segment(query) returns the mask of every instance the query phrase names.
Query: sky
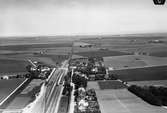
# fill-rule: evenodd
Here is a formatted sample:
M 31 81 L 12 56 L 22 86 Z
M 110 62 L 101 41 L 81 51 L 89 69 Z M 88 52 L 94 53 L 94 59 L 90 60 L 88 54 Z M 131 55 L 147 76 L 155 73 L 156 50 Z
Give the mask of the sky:
M 19 36 L 58 35 L 104 35 L 127 34 L 150 33 L 154 33 L 167 32 L 167 5 L 161 6 L 155 6 L 152 0 L 0 0 L 0 36 Z

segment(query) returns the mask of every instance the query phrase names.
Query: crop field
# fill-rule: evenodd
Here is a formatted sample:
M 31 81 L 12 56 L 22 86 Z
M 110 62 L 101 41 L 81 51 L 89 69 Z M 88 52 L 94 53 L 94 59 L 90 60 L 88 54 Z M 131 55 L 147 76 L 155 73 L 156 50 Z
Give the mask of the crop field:
M 100 57 L 113 56 L 117 56 L 126 55 L 130 55 L 130 53 L 128 53 L 117 51 L 113 51 L 103 50 L 99 50 L 97 51 L 83 52 L 76 53 L 74 54 L 80 55 L 86 57 L 92 57 L 90 56 L 98 57 L 96 56 Z
M 104 59 L 104 63 L 106 67 L 113 67 L 115 69 L 123 69 L 121 68 L 125 69 L 123 68 L 134 67 L 142 67 L 147 65 L 144 61 L 140 60 L 140 57 L 139 56 L 135 56 L 137 57 L 130 55 L 132 56 L 128 55 L 125 55 L 127 56 L 122 56 L 108 57 L 103 57 Z
M 19 60 L 7 59 L 0 59 L 0 73 L 13 73 L 22 72 L 26 72 L 26 67 L 28 64 L 28 62 L 23 60 Z
M 28 66 L 28 64 L 31 64 L 28 62 L 28 58 L 29 59 L 33 61 L 36 61 L 41 62 L 45 64 L 50 66 L 54 66 L 54 68 L 57 64 L 58 63 L 60 64 L 61 62 L 69 57 L 66 53 L 66 55 L 59 54 L 61 55 L 57 54 L 58 55 L 54 54 L 49 54 L 45 53 L 47 54 L 17 54 L 13 55 L 15 54 L 9 55 L 0 55 L 0 59 L 1 58 L 5 59 L 6 56 L 8 59 L 16 60 L 16 61 L 20 60 L 26 62 Z M 26 65 L 23 67 L 22 67 L 23 69 Z M 4 66 L 3 64 L 2 66 Z M 17 62 L 16 63 L 17 65 Z
M 160 80 L 167 80 L 167 38 L 163 36 L 148 36 L 144 37 L 136 36 L 127 36 L 123 37 L 115 36 L 103 36 L 99 38 L 95 36 L 92 38 L 88 36 L 84 37 L 79 41 L 83 42 L 88 43 L 95 45 L 93 47 L 89 48 L 74 47 L 74 54 L 81 56 L 88 57 L 92 56 L 109 57 L 104 59 L 105 65 L 108 66 L 112 66 L 116 69 L 110 73 L 114 74 L 118 78 L 133 84 L 153 84 L 157 85 L 158 81 L 162 84 L 164 85 L 166 81 L 159 81 Z M 30 59 L 33 61 L 39 61 L 51 66 L 55 66 L 61 63 L 63 60 L 68 59 L 72 51 L 72 42 L 71 37 L 65 37 L 57 39 L 53 37 L 52 38 L 40 37 L 31 37 L 29 38 L 3 39 L 0 43 L 0 73 L 8 73 L 25 72 L 25 66 L 29 64 L 26 60 Z M 102 113 L 112 112 L 119 113 L 117 109 L 121 109 L 125 113 L 129 113 L 129 111 L 133 113 L 156 113 L 158 112 L 165 113 L 166 111 L 160 108 L 156 108 L 147 104 L 126 90 L 122 84 L 117 81 L 109 81 L 105 82 L 101 81 L 102 82 L 94 83 L 100 103 L 102 107 Z M 19 85 L 23 80 L 10 80 L 6 81 L 0 81 L 0 94 L 2 98 L 10 93 L 15 87 Z M 22 95 L 17 96 L 8 107 L 12 109 L 24 107 L 28 103 L 33 100 L 27 95 Z M 163 43 L 151 43 L 149 42 L 156 39 L 163 40 Z M 144 67 L 150 65 L 154 67 Z M 152 80 L 156 80 L 156 82 L 151 82 Z M 16 103 L 20 103 L 18 107 Z M 78 39 L 83 37 L 77 37 Z M 150 57 L 154 55 L 156 57 Z M 133 69 L 127 69 L 131 67 Z
M 17 41 L 20 42 L 20 41 L 26 43 L 26 39 L 24 40 L 20 40 L 20 39 L 9 41 L 11 40 L 7 40 L 9 44 L 5 45 L 5 44 L 0 46 L 0 52 L 1 50 L 0 58 L 3 58 L 2 62 L 0 59 L 1 66 L 0 64 L 0 69 L 2 69 L 0 72 L 11 72 L 15 71 L 16 72 L 21 71 L 25 71 L 25 66 L 29 64 L 26 60 L 30 59 L 33 61 L 37 61 L 42 62 L 46 64 L 51 66 L 55 66 L 63 61 L 68 58 L 69 53 L 71 53 L 71 49 L 72 43 L 70 40 L 59 40 L 50 39 L 54 41 L 45 40 L 45 38 L 41 40 L 35 41 L 35 43 L 33 43 L 34 39 L 33 38 L 31 39 L 30 37 L 30 40 L 28 40 L 27 44 L 17 43 Z M 13 41 L 14 44 L 12 44 Z M 19 67 L 20 65 L 20 69 Z M 44 43 L 41 43 L 42 42 Z M 13 60 L 10 60 L 11 59 Z
M 167 63 L 167 58 L 163 57 L 164 58 L 160 57 L 145 56 L 143 55 L 126 55 L 122 56 L 118 56 L 106 57 L 102 57 L 104 58 L 104 62 L 105 66 L 109 67 L 108 66 L 115 68 L 113 69 L 120 69 L 133 68 L 138 67 L 151 66 L 155 66 L 166 65 Z
M 69 43 L 64 43 L 60 44 L 62 43 L 59 43 L 55 44 L 36 44 L 22 45 L 14 45 L 0 46 L 0 50 L 10 50 L 17 51 L 26 50 L 34 48 L 46 48 L 61 47 L 69 47 L 72 45 Z
M 89 43 L 96 45 L 96 47 L 101 48 L 106 48 L 113 51 L 118 51 L 130 53 L 141 52 L 147 53 L 154 56 L 161 56 L 165 57 L 166 55 L 164 54 L 163 56 L 163 52 L 166 53 L 167 51 L 167 47 L 166 42 L 167 44 L 167 39 L 165 35 L 163 36 L 140 35 L 138 36 L 101 36 L 101 38 L 89 38 L 81 39 L 82 42 Z M 152 43 L 150 42 L 154 40 L 159 40 L 164 41 L 161 43 Z M 161 55 L 158 55 L 159 53 L 156 54 L 156 52 L 158 52 L 160 51 L 162 52 Z
M 4 100 L 2 99 L 5 99 L 11 92 L 12 94 L 12 91 L 18 87 L 24 80 L 25 79 L 14 79 L 10 80 L 0 80 L 0 102 Z
M 112 89 L 108 90 L 96 90 L 96 92 L 99 104 L 100 104 L 101 112 L 104 113 L 136 113 L 166 113 L 167 111 L 167 110 L 161 107 L 157 107 L 149 104 L 145 102 L 138 97 L 131 93 L 126 89 Z
M 91 88 L 95 88 L 95 89 L 97 96 L 100 107 L 101 113 L 112 113 L 110 112 L 117 113 L 166 113 L 167 111 L 167 110 L 161 107 L 157 107 L 149 104 L 144 101 L 135 95 L 130 92 L 125 88 L 115 88 L 117 89 L 111 88 L 101 89 L 99 83 L 100 82 L 88 82 L 88 89 Z M 118 84 L 116 83 L 114 87 L 118 87 L 121 85 L 119 83 L 118 86 L 115 86 Z M 110 87 L 111 86 L 107 86 L 108 84 L 107 82 L 106 86 L 106 87 Z M 111 83 L 113 82 L 109 82 Z M 111 85 L 113 84 L 109 84 Z
M 152 86 L 150 85 L 159 86 L 163 86 L 167 87 L 167 80 L 151 80 L 147 81 L 131 81 L 127 83 L 131 85 L 145 86 Z
M 45 40 L 45 38 L 42 40 L 36 40 L 36 42 L 33 38 L 28 41 L 22 40 L 23 39 L 12 40 L 8 40 L 4 39 L 4 40 L 0 42 L 5 42 L 0 45 L 0 70 L 1 76 L 5 75 L 17 73 L 26 72 L 26 66 L 30 64 L 27 59 L 29 59 L 33 61 L 38 61 L 43 63 L 54 67 L 56 66 L 69 57 L 69 53 L 71 52 L 71 47 L 72 45 L 71 40 L 66 41 L 61 39 L 57 41 L 53 39 L 54 41 Z M 40 89 L 39 83 L 38 86 L 31 86 L 31 89 L 28 85 L 29 89 L 25 88 L 21 94 L 16 95 L 14 99 L 13 99 L 8 103 L 3 106 L 3 108 L 10 109 L 21 109 L 23 108 L 32 101 L 33 101 L 35 97 L 35 93 Z M 0 83 L 0 99 L 1 101 L 13 91 L 19 85 L 24 81 L 21 79 L 13 79 L 11 80 L 1 80 Z M 36 80 L 35 83 L 37 83 Z M 31 85 L 31 84 L 32 83 L 28 84 Z
M 115 75 L 115 77 L 125 81 L 136 81 L 151 80 L 166 80 L 167 78 L 167 66 L 152 66 L 154 67 L 135 68 L 129 69 L 125 69 L 110 71 L 110 73 Z
M 159 52 L 154 52 L 150 53 L 151 56 L 162 57 L 167 57 L 167 51 L 157 51 Z
M 20 94 L 16 95 L 16 97 L 8 104 L 7 109 L 22 109 L 32 102 L 35 98 L 35 94 L 36 94 L 40 91 L 42 80 L 32 80 L 27 86 Z
M 115 80 L 111 80 L 113 81 L 100 81 L 98 82 L 100 89 L 104 90 L 105 89 L 119 89 L 126 88 L 126 86 L 120 82 Z

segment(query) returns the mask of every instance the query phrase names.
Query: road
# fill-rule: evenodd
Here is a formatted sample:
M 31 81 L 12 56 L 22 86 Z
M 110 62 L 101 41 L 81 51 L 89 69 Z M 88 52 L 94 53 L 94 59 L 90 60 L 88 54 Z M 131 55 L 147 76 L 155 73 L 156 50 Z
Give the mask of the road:
M 66 74 L 68 70 L 68 61 L 65 61 L 59 69 L 53 73 L 53 74 L 48 82 L 48 84 L 52 86 L 52 88 L 48 87 L 50 86 L 46 87 L 49 89 L 47 89 L 46 98 L 45 97 L 46 101 L 45 100 L 46 104 L 46 108 L 45 106 L 46 112 L 47 113 L 57 113 L 58 108 L 60 100 L 60 97 L 62 93 L 63 88 L 63 84 L 60 84 L 61 79 L 63 79 L 63 78 Z
M 46 110 L 46 113 L 55 113 L 55 111 L 57 108 L 58 103 L 57 103 L 59 100 L 60 96 L 62 92 L 63 86 L 60 84 L 58 82 L 61 76 L 64 76 L 65 71 L 61 69 L 58 69 L 53 75 L 48 84 L 50 85 L 47 87 L 46 98 L 45 96 L 46 108 L 45 106 Z
M 3 87 L 0 89 L 4 91 L 0 93 L 2 93 L 0 96 L 1 97 L 0 100 L 0 107 L 1 109 L 6 107 L 8 104 L 12 99 L 13 98 L 15 97 L 17 92 L 18 92 L 19 89 L 20 91 L 21 86 L 22 88 L 24 84 L 28 81 L 30 80 L 26 79 L 20 79 L 16 80 L 12 79 L 14 80 L 7 80 L 9 81 L 1 80 L 1 86 Z M 3 84 L 5 84 L 5 83 L 9 85 L 13 84 L 12 85 L 12 86 L 9 87 L 9 86 L 4 87 Z M 38 67 L 30 60 L 27 61 L 30 62 L 33 66 Z M 11 74 L 13 75 L 17 75 L 18 73 L 17 74 Z M 23 74 L 21 73 L 19 73 L 19 74 Z
M 33 103 L 32 103 L 23 110 L 23 113 L 57 113 L 60 100 L 60 97 L 62 93 L 63 88 L 63 84 L 60 84 L 61 78 L 62 80 L 65 74 L 66 76 L 66 74 L 68 70 L 68 61 L 64 61 L 61 67 L 57 69 L 54 68 L 50 75 L 46 81 L 47 83 L 43 85 L 43 88 L 41 88 L 41 91 L 39 95 Z

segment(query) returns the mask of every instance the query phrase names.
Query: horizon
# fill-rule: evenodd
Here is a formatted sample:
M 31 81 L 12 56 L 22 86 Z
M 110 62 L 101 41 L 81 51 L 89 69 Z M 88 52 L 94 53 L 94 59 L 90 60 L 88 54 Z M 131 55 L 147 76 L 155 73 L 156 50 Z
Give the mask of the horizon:
M 62 35 L 112 35 L 131 34 L 152 33 L 163 32 L 167 32 L 167 22 L 166 24 L 167 17 L 166 13 L 167 9 L 167 5 L 161 6 L 155 6 L 152 0 L 128 0 L 124 1 L 120 0 L 70 0 L 67 1 L 63 0 L 62 1 L 56 0 L 55 1 L 51 0 L 46 1 L 44 0 L 32 1 L 34 0 L 23 0 L 25 1 L 19 0 L 0 0 L 0 37 L 7 36 L 5 37 L 12 36 L 35 36 Z
M 92 34 L 88 35 L 90 34 L 84 35 L 33 35 L 17 36 L 0 36 L 0 39 L 15 39 L 26 38 L 30 39 L 31 38 L 35 39 L 33 38 L 55 38 L 59 39 L 64 38 L 62 39 L 66 38 L 64 39 L 73 38 L 71 39 L 77 38 L 81 39 L 86 38 L 102 38 L 109 37 L 113 38 L 122 37 L 129 37 L 127 36 L 132 37 L 137 37 L 139 36 L 140 38 L 149 37 L 155 37 L 159 36 L 166 37 L 167 39 L 167 32 L 163 32 L 165 33 L 146 33 L 130 34 L 112 34 L 114 35 L 110 34 Z

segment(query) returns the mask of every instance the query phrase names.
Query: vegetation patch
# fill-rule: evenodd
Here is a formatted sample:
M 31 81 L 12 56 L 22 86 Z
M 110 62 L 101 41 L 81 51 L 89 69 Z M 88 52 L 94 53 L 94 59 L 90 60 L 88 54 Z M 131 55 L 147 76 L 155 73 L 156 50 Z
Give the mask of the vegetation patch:
M 100 89 L 103 89 L 101 90 L 106 89 L 119 89 L 126 88 L 126 86 L 120 82 L 115 80 L 110 80 L 112 81 L 100 81 L 98 82 Z
M 131 53 L 129 53 L 117 51 L 104 50 L 101 50 L 97 51 L 83 52 L 75 53 L 75 54 L 87 57 L 101 57 L 112 56 L 116 56 L 127 55 L 131 55 Z
M 153 52 L 149 54 L 150 56 L 161 57 L 167 57 L 167 51 L 156 51 L 158 52 Z
M 17 60 L 9 59 L 0 59 L 0 73 L 9 73 L 22 72 L 26 72 L 26 67 L 25 69 L 26 65 L 28 65 L 28 62 L 26 61 Z
M 61 64 L 61 62 L 69 58 L 69 55 L 55 55 L 41 54 L 36 54 L 33 56 L 38 57 L 44 57 L 52 59 L 56 64 Z
M 0 50 L 9 50 L 18 51 L 25 50 L 23 51 L 36 48 L 52 48 L 56 47 L 54 48 L 59 47 L 70 47 L 73 45 L 70 43 L 55 43 L 57 44 L 53 43 L 55 44 L 29 44 L 25 45 L 27 44 L 23 45 L 10 45 L 0 46 Z
M 143 81 L 150 80 L 163 80 L 167 79 L 167 66 L 165 65 L 161 66 L 157 66 L 136 68 L 128 69 L 114 70 L 109 72 L 109 73 L 114 75 L 115 77 L 124 81 L 140 81 L 145 80 Z
M 27 96 L 28 94 L 31 98 L 30 102 L 32 102 L 36 99 L 36 95 L 38 95 L 40 91 L 42 84 L 42 82 L 39 86 L 35 86 L 30 92 L 28 92 Z
M 130 85 L 132 86 L 128 87 L 128 90 L 132 92 L 133 93 L 147 102 L 153 105 L 162 106 L 167 106 L 167 96 L 166 98 L 167 92 L 167 87 L 161 87 L 163 86 L 158 87 L 150 86 L 145 86 L 143 87 L 135 85 Z

